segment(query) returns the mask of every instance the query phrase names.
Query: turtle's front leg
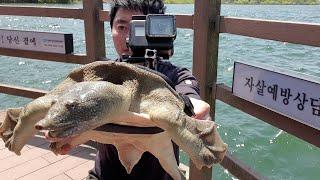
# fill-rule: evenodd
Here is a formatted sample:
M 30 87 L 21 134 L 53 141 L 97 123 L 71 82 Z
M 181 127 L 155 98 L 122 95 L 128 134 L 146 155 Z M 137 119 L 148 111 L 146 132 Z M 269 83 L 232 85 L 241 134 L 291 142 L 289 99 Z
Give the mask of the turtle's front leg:
M 0 128 L 0 136 L 3 140 L 5 142 L 12 136 L 14 128 L 16 125 L 18 121 L 19 115 L 21 111 L 23 108 L 21 107 L 19 108 L 10 108 L 5 111 L 3 112 L 5 113 L 1 113 L 1 119 L 3 120 L 0 120 L 1 121 Z
M 219 163 L 223 158 L 226 152 L 227 146 L 221 139 L 217 131 L 215 122 L 207 120 L 198 120 L 190 117 L 173 105 L 167 103 L 165 104 L 153 109 L 149 109 L 149 113 L 152 121 L 159 127 L 165 130 L 169 134 L 173 141 L 179 145 L 190 157 L 195 164 L 198 169 L 200 169 L 204 166 L 211 167 L 213 163 Z
M 14 152 L 18 155 L 20 155 L 20 151 L 30 138 L 35 135 L 38 131 L 34 128 L 34 124 L 46 116 L 48 110 L 51 106 L 53 102 L 54 96 L 44 96 L 39 98 L 38 98 L 21 108 L 17 109 L 8 109 L 6 117 L 5 122 L 3 122 L 0 128 L 0 132 L 1 136 L 4 141 L 6 146 L 9 150 Z

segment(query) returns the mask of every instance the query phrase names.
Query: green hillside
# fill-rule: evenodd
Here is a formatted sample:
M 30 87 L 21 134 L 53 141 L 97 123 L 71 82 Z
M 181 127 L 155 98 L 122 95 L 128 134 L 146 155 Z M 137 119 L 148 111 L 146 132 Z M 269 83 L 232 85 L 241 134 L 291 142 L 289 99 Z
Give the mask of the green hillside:
M 60 3 L 64 4 L 77 2 L 82 0 L 0 0 L 0 3 Z
M 318 0 L 222 0 L 222 3 L 227 4 L 320 4 L 320 1 Z M 194 3 L 194 0 L 165 0 L 166 3 L 180 4 L 189 3 Z
M 221 0 L 223 4 L 320 4 L 320 0 Z M 0 0 L 0 3 L 72 3 L 82 1 L 80 0 Z M 166 3 L 171 4 L 187 4 L 194 3 L 194 0 L 165 0 Z M 105 0 L 103 1 L 107 1 L 109 0 Z

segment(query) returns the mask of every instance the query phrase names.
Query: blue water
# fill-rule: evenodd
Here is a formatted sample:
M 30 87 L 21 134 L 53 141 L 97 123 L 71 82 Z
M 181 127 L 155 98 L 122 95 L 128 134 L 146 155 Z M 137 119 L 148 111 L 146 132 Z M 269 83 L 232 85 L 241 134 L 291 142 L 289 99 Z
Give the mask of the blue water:
M 270 179 L 320 179 L 320 149 L 263 122 L 242 112 L 217 101 L 216 120 L 219 125 L 219 131 L 222 137 L 229 146 L 229 151 L 239 159 Z M 220 41 L 218 75 L 218 81 L 231 85 L 232 81 L 233 61 L 240 60 L 250 62 L 256 62 L 307 74 L 313 76 L 320 77 L 320 48 L 252 38 L 233 35 L 221 34 Z M 19 58 L 0 56 L 0 83 L 8 83 L 28 87 L 50 90 L 65 77 L 70 70 L 78 65 L 64 63 L 50 62 Z M 265 19 L 320 23 L 320 5 L 309 6 L 249 5 L 222 5 L 222 15 L 227 16 L 245 17 Z M 0 16 L 0 28 L 27 30 L 67 32 L 73 33 L 75 53 L 85 53 L 85 47 L 84 26 L 82 20 L 9 16 Z M 177 38 L 175 42 L 175 54 L 172 60 L 174 64 L 192 69 L 192 49 L 193 31 L 185 29 L 179 29 Z M 0 93 L 0 109 L 21 106 L 32 100 Z M 193 13 L 193 5 L 168 5 L 167 12 L 172 13 Z M 109 30 L 109 23 L 105 22 L 107 57 L 116 58 Z M 221 179 L 231 179 L 235 178 L 219 166 L 214 167 L 214 178 Z M 51 5 L 49 6 L 74 8 L 82 7 L 81 3 L 71 5 Z M 187 159 L 183 154 L 181 160 L 186 163 Z

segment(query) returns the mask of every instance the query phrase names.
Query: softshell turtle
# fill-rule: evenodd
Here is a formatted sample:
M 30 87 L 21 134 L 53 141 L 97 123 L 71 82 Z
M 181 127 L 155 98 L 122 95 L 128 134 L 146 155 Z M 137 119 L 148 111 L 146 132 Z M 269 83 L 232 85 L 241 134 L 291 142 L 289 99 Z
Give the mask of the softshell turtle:
M 212 121 L 201 121 L 188 116 L 183 112 L 184 103 L 181 97 L 158 75 L 145 69 L 125 63 L 102 61 L 88 64 L 73 70 L 66 79 L 50 92 L 44 96 L 34 100 L 22 108 L 8 109 L 5 119 L 0 128 L 0 134 L 8 149 L 18 154 L 29 139 L 39 130 L 48 129 L 50 137 L 57 138 L 78 135 L 70 142 L 60 142 L 52 144 L 53 151 L 58 152 L 64 144 L 68 143 L 74 146 L 90 140 L 95 140 L 102 143 L 114 144 L 118 150 L 121 161 L 129 173 L 144 151 L 149 151 L 157 157 L 165 170 L 175 179 L 181 179 L 174 158 L 171 140 L 187 153 L 198 169 L 205 166 L 209 167 L 222 160 L 226 152 L 227 146 L 221 139 L 216 129 L 216 124 Z M 144 126 L 142 127 L 156 126 L 164 130 L 164 132 L 152 135 L 122 135 L 94 130 L 95 128 L 108 123 Z

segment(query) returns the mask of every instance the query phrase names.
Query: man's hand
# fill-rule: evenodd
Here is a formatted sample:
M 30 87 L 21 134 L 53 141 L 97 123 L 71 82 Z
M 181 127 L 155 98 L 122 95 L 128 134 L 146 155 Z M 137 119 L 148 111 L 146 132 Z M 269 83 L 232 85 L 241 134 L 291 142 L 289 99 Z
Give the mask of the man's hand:
M 77 136 L 70 137 L 66 138 L 53 138 L 49 136 L 49 131 L 45 131 L 45 137 L 50 143 L 51 141 L 51 143 L 50 147 L 52 151 L 56 154 L 64 155 L 70 153 L 68 152 L 74 148 L 75 147 L 73 147 L 69 144 L 73 139 L 77 137 Z M 59 151 L 56 150 L 58 149 L 54 149 L 56 144 L 57 143 L 59 142 L 63 142 L 64 144 L 63 146 L 59 148 Z
M 195 116 L 194 118 L 202 120 L 209 120 L 211 119 L 210 114 L 210 105 L 204 101 L 200 100 L 190 97 L 190 101 L 191 101 L 194 107 Z

